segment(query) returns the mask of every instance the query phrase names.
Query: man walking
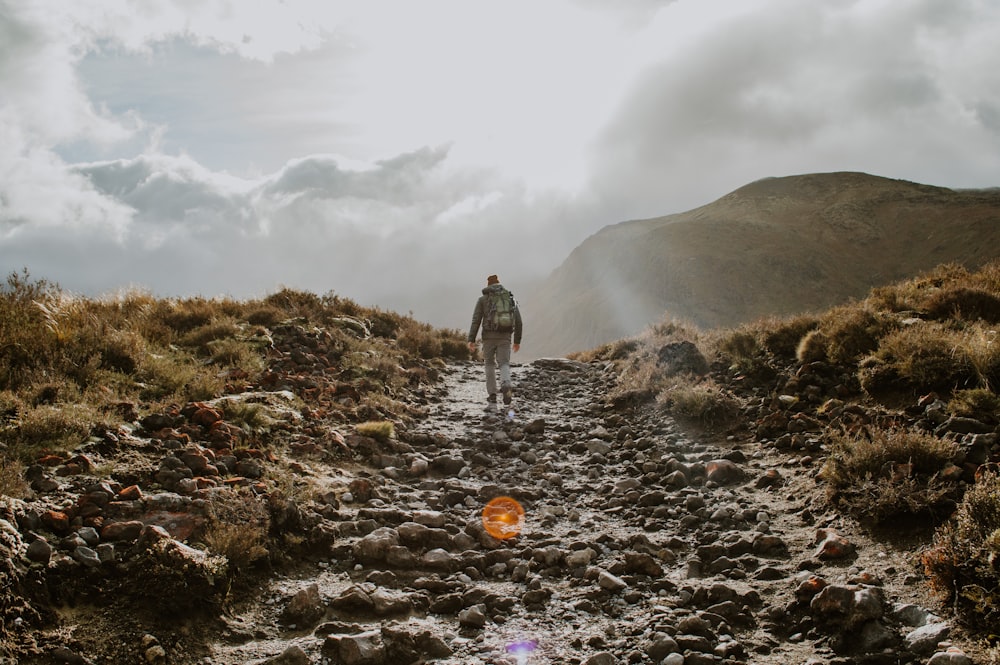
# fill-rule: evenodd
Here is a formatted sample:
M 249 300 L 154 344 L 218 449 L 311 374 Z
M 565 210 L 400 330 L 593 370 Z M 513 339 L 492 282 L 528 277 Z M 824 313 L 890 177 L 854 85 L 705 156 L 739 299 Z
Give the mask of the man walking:
M 512 392 L 510 361 L 511 349 L 515 352 L 519 350 L 522 333 L 522 319 L 516 302 L 512 294 L 500 284 L 497 275 L 490 275 L 487 279 L 487 285 L 475 305 L 468 341 L 470 351 L 474 353 L 476 348 L 476 337 L 481 324 L 486 377 L 487 401 L 491 405 L 497 402 L 497 389 L 496 372 L 499 365 L 500 377 L 500 387 L 504 404 L 511 404 Z

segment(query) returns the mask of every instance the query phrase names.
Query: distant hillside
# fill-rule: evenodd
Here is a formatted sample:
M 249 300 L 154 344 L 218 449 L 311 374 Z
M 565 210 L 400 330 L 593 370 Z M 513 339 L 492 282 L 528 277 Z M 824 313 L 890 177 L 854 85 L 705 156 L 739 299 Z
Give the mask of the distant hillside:
M 867 294 L 868 289 L 912 276 L 942 263 L 955 262 L 972 269 L 1000 256 L 1000 189 L 954 190 L 858 173 L 842 172 L 762 179 L 738 189 L 709 204 L 687 212 L 608 226 L 584 241 L 540 287 L 525 310 L 531 317 L 532 352 L 541 355 L 561 355 L 632 335 L 667 315 L 705 327 L 731 326 L 767 315 L 781 315 L 820 310 Z

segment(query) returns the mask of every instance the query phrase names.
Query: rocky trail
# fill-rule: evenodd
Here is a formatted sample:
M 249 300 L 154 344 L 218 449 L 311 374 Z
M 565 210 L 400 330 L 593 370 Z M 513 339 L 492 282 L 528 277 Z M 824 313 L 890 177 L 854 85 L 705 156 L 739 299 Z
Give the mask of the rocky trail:
M 912 663 L 987 662 L 951 623 L 937 616 L 916 555 L 928 532 L 878 539 L 828 506 L 816 476 L 822 448 L 797 451 L 759 443 L 748 425 L 725 436 L 687 430 L 651 406 L 615 405 L 609 398 L 617 378 L 608 364 L 545 358 L 514 367 L 515 398 L 511 407 L 484 411 L 483 367 L 462 361 L 439 368 L 442 379 L 413 393 L 418 416 L 384 439 L 341 433 L 317 401 L 297 410 L 286 406 L 296 395 L 331 395 L 350 404 L 339 384 L 322 378 L 327 364 L 295 346 L 316 336 L 289 327 L 268 379 L 254 391 L 225 398 L 259 404 L 286 419 L 259 450 L 237 445 L 217 406 L 197 403 L 140 419 L 130 412 L 130 425 L 91 440 L 72 454 L 26 470 L 35 498 L 0 506 L 0 611 L 4 647 L 16 644 L 0 664 L 297 665 L 493 664 L 506 665 L 650 663 L 654 665 Z M 264 511 L 271 521 L 270 559 L 282 564 L 241 578 L 232 589 L 220 586 L 227 560 L 201 548 L 212 504 Z M 500 541 L 485 530 L 481 514 L 487 502 L 502 495 L 516 499 L 526 511 L 522 532 Z M 227 549 L 229 565 L 255 561 L 252 543 Z M 229 526 L 250 525 L 261 513 L 230 514 Z M 284 559 L 273 548 L 283 541 L 289 550 Z
M 336 538 L 329 557 L 274 582 L 231 612 L 202 663 L 370 664 L 427 662 L 450 664 L 639 663 L 702 665 L 712 663 L 969 663 L 971 650 L 948 623 L 935 616 L 911 543 L 878 541 L 824 506 L 813 460 L 731 437 L 713 441 L 685 432 L 665 415 L 612 409 L 604 399 L 614 378 L 603 365 L 545 358 L 513 369 L 517 395 L 510 409 L 483 411 L 482 366 L 473 362 L 449 366 L 443 386 L 427 398 L 427 417 L 401 436 L 395 451 L 373 457 L 373 468 L 339 469 L 352 492 L 341 495 Z M 503 542 L 487 534 L 480 519 L 484 504 L 496 496 L 513 496 L 527 511 L 523 532 Z

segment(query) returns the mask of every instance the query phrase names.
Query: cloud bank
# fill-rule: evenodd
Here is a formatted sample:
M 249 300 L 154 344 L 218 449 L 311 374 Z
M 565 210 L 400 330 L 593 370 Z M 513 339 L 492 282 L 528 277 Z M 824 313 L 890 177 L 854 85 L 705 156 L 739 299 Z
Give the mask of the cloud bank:
M 874 0 L 828 3 L 654 0 L 628 4 L 562 0 L 547 3 L 393 2 L 179 2 L 0 2 L 0 269 L 29 271 L 91 296 L 134 285 L 161 295 L 260 296 L 284 286 L 337 294 L 462 328 L 485 275 L 498 272 L 522 299 L 588 235 L 609 223 L 688 210 L 761 177 L 851 169 L 956 188 L 1000 185 L 1000 54 L 993 44 L 1000 25 L 1000 6 L 984 0 L 896 3 Z

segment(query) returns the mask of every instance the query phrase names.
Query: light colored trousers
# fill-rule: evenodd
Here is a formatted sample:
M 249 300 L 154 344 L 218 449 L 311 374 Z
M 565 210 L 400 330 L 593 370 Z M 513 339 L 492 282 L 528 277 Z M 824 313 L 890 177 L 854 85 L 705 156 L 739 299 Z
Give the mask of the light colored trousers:
M 510 359 L 511 355 L 511 333 L 488 332 L 484 331 L 482 336 L 483 352 L 485 363 L 486 387 L 489 395 L 497 394 L 496 372 L 498 365 L 500 372 L 500 388 L 511 385 Z

